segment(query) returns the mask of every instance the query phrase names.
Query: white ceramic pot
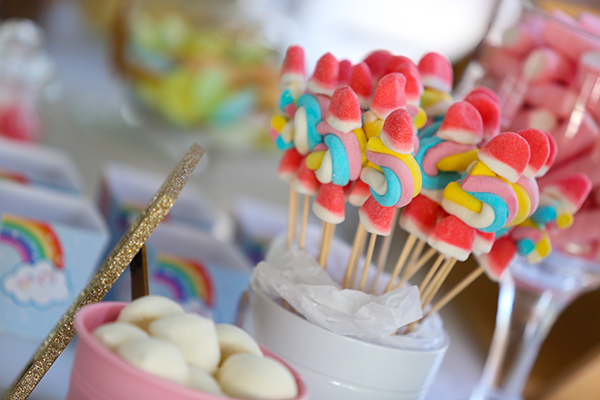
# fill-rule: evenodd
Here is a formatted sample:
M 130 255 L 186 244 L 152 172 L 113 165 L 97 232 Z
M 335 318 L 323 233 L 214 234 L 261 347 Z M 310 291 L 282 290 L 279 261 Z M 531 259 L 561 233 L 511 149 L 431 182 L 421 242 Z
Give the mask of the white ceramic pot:
M 262 345 L 270 349 L 287 362 L 303 376 L 311 392 L 311 398 L 315 400 L 330 400 L 334 399 L 355 400 L 419 400 L 424 398 L 437 373 L 449 344 L 447 333 L 439 347 L 429 350 L 421 350 L 390 348 L 339 335 L 324 329 L 285 309 L 252 286 L 249 290 L 249 300 L 242 326 Z

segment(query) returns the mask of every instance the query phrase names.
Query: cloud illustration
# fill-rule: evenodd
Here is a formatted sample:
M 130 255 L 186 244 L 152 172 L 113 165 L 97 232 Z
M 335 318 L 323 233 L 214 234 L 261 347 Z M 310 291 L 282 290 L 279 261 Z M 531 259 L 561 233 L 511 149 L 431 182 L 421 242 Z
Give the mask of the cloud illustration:
M 54 302 L 59 302 L 67 299 L 69 294 L 67 278 L 63 272 L 54 268 L 48 261 L 40 261 L 33 265 L 27 264 L 21 264 L 10 273 L 3 279 L 2 286 L 3 290 L 21 303 L 32 303 L 38 306 L 46 306 Z

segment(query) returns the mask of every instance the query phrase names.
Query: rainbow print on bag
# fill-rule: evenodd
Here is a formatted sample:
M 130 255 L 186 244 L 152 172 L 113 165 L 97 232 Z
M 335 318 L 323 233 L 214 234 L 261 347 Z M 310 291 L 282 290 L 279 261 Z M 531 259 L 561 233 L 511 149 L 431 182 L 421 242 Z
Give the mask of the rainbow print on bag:
M 1 277 L 1 290 L 20 304 L 31 304 L 39 308 L 43 308 L 55 302 L 65 301 L 69 294 L 69 286 L 68 279 L 64 271 L 64 259 L 62 245 L 57 235 L 51 226 L 47 223 L 6 214 L 1 217 L 0 244 L 8 247 L 19 255 L 20 261 L 9 273 Z
M 60 242 L 53 229 L 49 224 L 10 215 L 3 215 L 1 219 L 0 242 L 11 245 L 21 256 L 23 263 L 32 265 L 41 260 L 49 260 L 54 266 L 60 270 L 64 267 L 62 247 Z
M 200 300 L 207 308 L 212 308 L 215 304 L 215 289 L 212 277 L 208 269 L 203 264 L 196 260 L 191 260 L 167 254 L 158 254 L 156 266 L 152 270 L 152 282 L 168 290 L 171 298 L 184 305 L 193 302 Z

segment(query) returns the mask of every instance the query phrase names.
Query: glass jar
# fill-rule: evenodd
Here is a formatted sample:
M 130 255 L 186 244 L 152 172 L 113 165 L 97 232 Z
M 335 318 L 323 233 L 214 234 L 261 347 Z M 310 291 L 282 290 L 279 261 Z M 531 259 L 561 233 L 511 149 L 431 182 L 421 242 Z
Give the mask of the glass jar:
M 551 133 L 557 143 L 557 156 L 552 168 L 539 182 L 541 187 L 547 183 L 576 172 L 586 173 L 593 183 L 594 190 L 581 212 L 597 209 L 600 204 L 600 7 L 596 10 L 578 8 L 571 4 L 565 4 L 570 14 L 560 9 L 546 7 L 549 2 L 534 2 L 523 0 L 520 15 L 516 23 L 508 26 L 498 19 L 492 23 L 489 33 L 479 47 L 475 58 L 468 67 L 458 89 L 458 96 L 476 85 L 482 85 L 492 88 L 498 93 L 501 103 L 502 114 L 501 131 L 517 131 L 527 128 L 537 128 Z M 560 240 L 560 249 L 569 253 L 593 258 L 599 256 L 600 235 L 593 232 L 579 232 L 577 241 Z M 504 15 L 501 4 L 497 15 Z
M 39 141 L 41 137 L 41 107 L 43 99 L 44 91 L 55 76 L 55 67 L 43 50 L 43 31 L 35 24 L 29 20 L 10 19 L 2 22 L 0 26 L 0 136 L 21 141 Z
M 592 180 L 593 191 L 575 217 L 574 225 L 551 237 L 553 253 L 536 266 L 518 258 L 513 262 L 501 281 L 496 325 L 493 340 L 482 377 L 470 400 L 521 400 L 526 383 L 541 346 L 557 317 L 577 296 L 600 286 L 600 232 L 597 225 L 600 219 L 600 9 L 586 9 L 573 3 L 521 0 L 511 22 L 509 0 L 500 1 L 495 18 L 458 86 L 457 97 L 479 84 L 496 90 L 501 104 L 501 131 L 518 131 L 528 128 L 537 128 L 549 132 L 557 143 L 555 164 L 538 181 L 541 191 L 547 184 L 577 172 L 584 172 Z
M 134 0 L 125 3 L 118 17 L 113 38 L 113 60 L 118 70 L 129 84 L 139 102 L 176 125 L 182 126 L 207 125 L 227 125 L 240 120 L 252 113 L 264 110 L 271 111 L 277 98 L 275 53 L 267 47 L 258 32 L 258 28 L 240 15 L 234 1 L 186 0 Z

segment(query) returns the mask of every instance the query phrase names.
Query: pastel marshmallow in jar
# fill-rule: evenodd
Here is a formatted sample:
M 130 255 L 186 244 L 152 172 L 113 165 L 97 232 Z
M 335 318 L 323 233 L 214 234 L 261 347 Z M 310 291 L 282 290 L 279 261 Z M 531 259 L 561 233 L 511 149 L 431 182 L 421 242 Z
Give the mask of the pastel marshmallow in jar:
M 110 323 L 104 324 L 95 329 L 93 333 L 96 338 L 102 342 L 105 346 L 114 351 L 122 344 L 131 339 L 138 339 L 149 338 L 146 332 L 137 326 L 129 323 L 121 322 L 112 322 Z
M 294 378 L 290 371 L 282 364 L 274 359 L 262 357 L 250 354 L 237 354 L 228 358 L 216 373 L 216 377 L 224 392 L 228 395 L 236 398 L 254 400 L 254 399 L 275 400 L 292 399 L 298 395 L 298 389 Z
M 154 338 L 130 339 L 117 348 L 117 353 L 126 361 L 136 367 L 146 372 L 183 385 L 188 381 L 189 375 L 189 368 L 182 354 L 177 347 L 172 344 L 162 340 Z
M 147 295 L 139 298 L 133 301 L 122 309 L 117 317 L 117 321 L 130 323 L 136 325 L 142 329 L 147 329 L 148 325 L 154 321 L 163 317 L 173 315 L 179 315 L 184 314 L 184 310 L 182 306 L 176 302 L 163 296 L 151 295 Z
M 258 345 L 249 334 L 237 326 L 229 324 L 216 324 L 216 331 L 221 353 L 221 363 L 223 362 L 232 355 L 242 353 L 253 354 L 257 356 L 264 356 Z
M 183 354 L 188 364 L 195 367 L 203 370 L 208 373 L 214 373 L 219 364 L 220 358 L 220 349 L 217 337 L 215 325 L 211 319 L 205 318 L 196 314 L 188 313 L 186 314 L 169 316 L 155 321 L 149 325 L 148 330 L 149 334 L 155 338 L 159 338 L 175 345 Z

